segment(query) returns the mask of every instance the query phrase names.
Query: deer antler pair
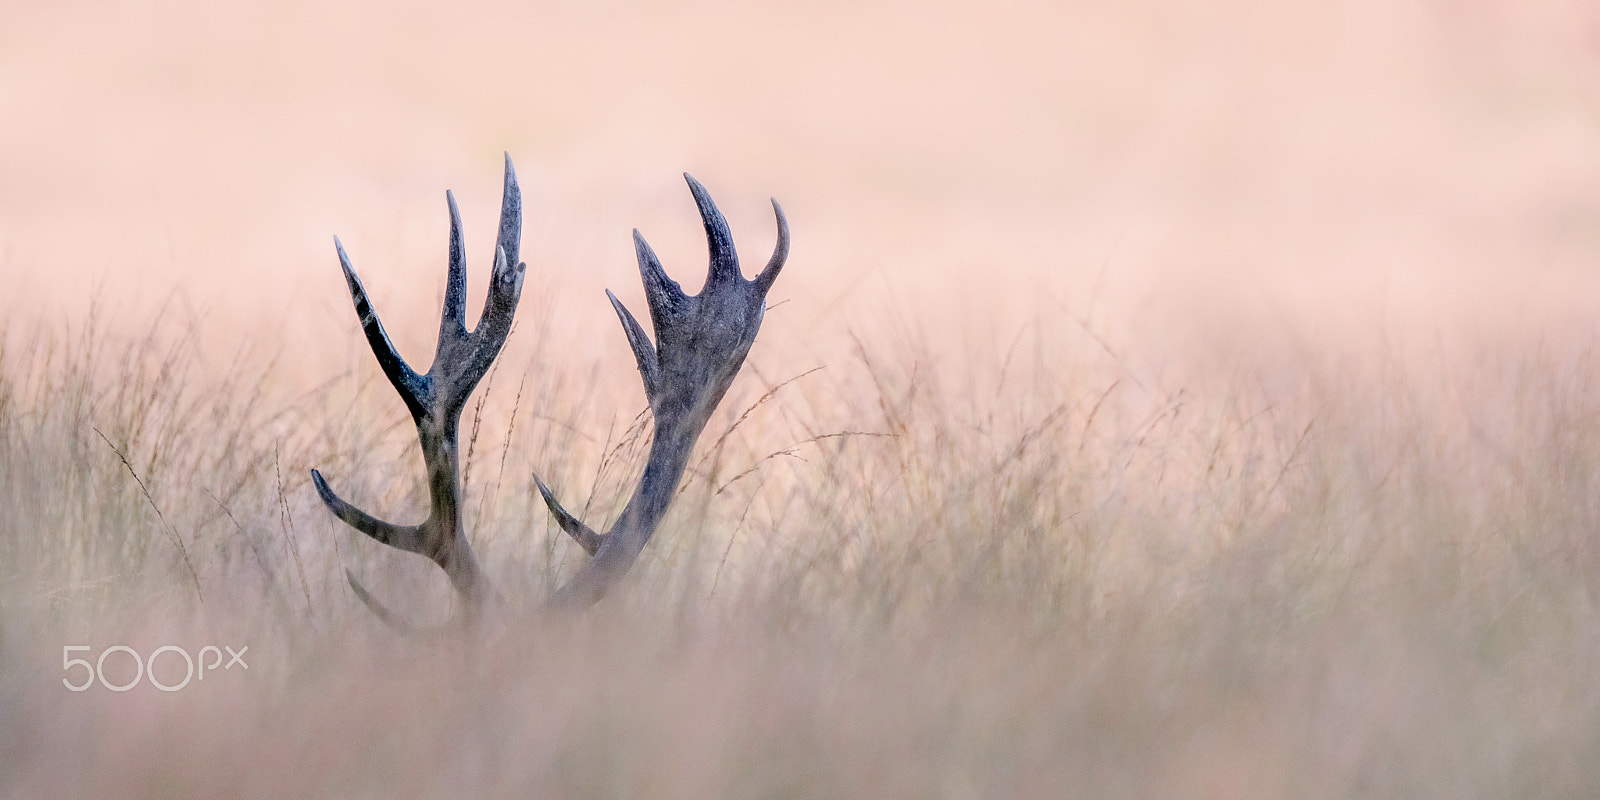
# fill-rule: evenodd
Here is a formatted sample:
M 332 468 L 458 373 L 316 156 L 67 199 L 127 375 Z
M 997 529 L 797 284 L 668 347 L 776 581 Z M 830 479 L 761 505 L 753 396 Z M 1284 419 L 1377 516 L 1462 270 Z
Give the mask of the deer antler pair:
M 702 185 L 684 174 L 704 222 L 710 250 L 710 274 L 700 295 L 689 296 L 671 279 L 637 229 L 633 236 L 655 336 L 654 345 L 631 313 L 608 291 L 633 351 L 656 426 L 648 461 L 637 488 L 613 527 L 602 536 L 564 510 L 543 482 L 533 477 L 558 524 L 593 557 L 551 600 L 557 607 L 584 608 L 598 601 L 626 574 L 655 531 L 673 497 L 695 443 L 740 368 L 760 328 L 767 294 L 785 263 L 790 237 L 781 207 L 773 201 L 778 230 L 777 248 L 766 267 L 755 280 L 743 279 L 728 224 Z M 384 544 L 430 558 L 444 570 L 473 620 L 498 599 L 468 543 L 463 525 L 458 443 L 459 418 L 467 399 L 506 341 L 519 299 L 525 265 L 519 262 L 521 200 L 512 163 L 508 155 L 495 265 L 483 314 L 474 330 L 465 330 L 465 267 L 460 218 L 453 196 L 447 193 L 451 222 L 449 272 L 435 360 L 427 373 L 419 376 L 395 351 L 340 243 L 335 243 L 360 323 L 383 371 L 400 394 L 416 424 L 428 477 L 431 509 L 426 521 L 410 527 L 383 522 L 335 496 L 317 469 L 311 473 L 320 496 L 337 518 Z M 400 622 L 350 575 L 353 590 L 381 618 L 397 626 Z

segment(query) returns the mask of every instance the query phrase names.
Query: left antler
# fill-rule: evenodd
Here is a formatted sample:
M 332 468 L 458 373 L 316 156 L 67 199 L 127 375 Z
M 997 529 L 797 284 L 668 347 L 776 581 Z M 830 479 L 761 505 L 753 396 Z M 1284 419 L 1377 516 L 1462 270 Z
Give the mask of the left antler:
M 333 513 L 350 526 L 389 546 L 428 557 L 441 567 L 466 603 L 466 618 L 474 620 L 495 595 L 468 542 L 463 524 L 458 441 L 459 418 L 467 399 L 502 348 L 511 329 L 526 267 L 518 261 L 521 224 L 521 198 L 510 156 L 506 156 L 503 197 L 494 268 L 484 310 L 474 330 L 465 328 L 465 260 L 460 217 L 453 195 L 446 192 L 451 221 L 448 277 L 434 362 L 427 373 L 419 376 L 398 354 L 373 309 L 364 288 L 336 237 L 336 248 L 360 323 L 380 366 L 405 403 L 416 425 L 428 478 L 431 505 L 429 517 L 418 525 L 401 526 L 378 519 L 337 497 L 317 469 L 311 472 L 318 494 Z M 365 591 L 352 574 L 347 576 L 358 596 L 381 618 L 402 628 L 394 616 Z

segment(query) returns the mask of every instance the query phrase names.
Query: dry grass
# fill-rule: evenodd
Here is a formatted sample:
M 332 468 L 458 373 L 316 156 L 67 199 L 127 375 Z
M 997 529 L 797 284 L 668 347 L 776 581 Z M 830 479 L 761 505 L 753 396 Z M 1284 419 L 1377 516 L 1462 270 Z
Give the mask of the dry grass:
M 477 5 L 443 25 L 437 8 L 351 2 L 327 5 L 0 6 L 0 596 L 0 796 L 28 797 L 1085 798 L 1585 797 L 1600 788 L 1600 245 L 1595 11 L 1580 2 L 1208 4 L 780 7 Z M 406 415 L 363 347 L 326 238 L 340 233 L 402 352 L 417 359 L 435 334 L 445 235 L 442 189 L 456 187 L 473 247 L 489 241 L 502 148 L 517 158 L 528 200 L 528 281 L 515 333 L 467 412 L 468 522 L 476 550 L 517 613 L 493 636 L 406 641 L 385 630 L 350 594 L 345 569 L 410 619 L 445 621 L 455 598 L 433 565 L 380 547 L 331 519 L 308 482 L 314 466 L 355 503 L 397 520 L 424 513 L 421 462 Z M 763 193 L 779 194 L 795 227 L 795 250 L 751 359 L 705 434 L 676 505 L 623 590 L 580 619 L 545 616 L 539 604 L 584 557 L 550 522 L 529 475 L 535 471 L 596 528 L 614 518 L 641 468 L 650 432 L 637 379 L 600 287 L 640 308 L 626 230 L 637 224 L 691 290 L 703 251 L 688 195 L 665 178 L 686 167 L 708 183 L 751 264 L 772 240 Z M 220 671 L 175 693 L 64 689 L 62 646 L 248 646 L 249 671 Z M 471 291 L 483 292 L 484 252 L 468 250 Z
M 545 619 L 537 605 L 580 555 L 542 515 L 527 475 L 534 461 L 597 521 L 615 513 L 644 439 L 637 430 L 606 435 L 575 405 L 568 419 L 533 419 L 528 400 L 554 390 L 539 374 L 524 376 L 517 424 L 486 412 L 484 430 L 511 431 L 468 490 L 482 513 L 475 540 L 521 616 L 489 640 L 401 642 L 368 617 L 341 582 L 347 566 L 416 617 L 443 619 L 451 598 L 432 566 L 370 545 L 322 512 L 304 476 L 315 463 L 373 507 L 417 510 L 426 503 L 402 412 L 367 370 L 302 397 L 282 397 L 272 369 L 242 367 L 201 378 L 191 340 L 74 334 L 9 346 L 0 390 L 5 582 L 0 712 L 7 789 L 17 796 L 531 795 L 544 797 L 1577 796 L 1597 784 L 1600 564 L 1600 403 L 1597 355 L 1581 347 L 1482 355 L 1477 364 L 1296 365 L 1271 388 L 1246 371 L 1168 391 L 1141 388 L 1115 368 L 1016 352 L 1002 379 L 991 365 L 938 365 L 926 352 L 873 349 L 781 388 L 706 454 L 627 591 L 580 620 Z M 250 673 L 219 673 L 178 693 L 62 690 L 57 650 L 63 645 L 249 644 Z M 724 428 L 762 395 L 749 379 L 720 416 Z M 128 458 L 149 497 L 93 425 Z

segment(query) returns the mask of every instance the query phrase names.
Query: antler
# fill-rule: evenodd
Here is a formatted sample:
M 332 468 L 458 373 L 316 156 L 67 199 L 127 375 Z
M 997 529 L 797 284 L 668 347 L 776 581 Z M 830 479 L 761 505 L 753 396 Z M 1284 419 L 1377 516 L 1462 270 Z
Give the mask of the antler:
M 521 198 L 510 156 L 506 155 L 503 200 L 491 283 L 481 318 L 470 333 L 465 326 L 465 260 L 460 217 L 453 194 L 446 192 L 451 222 L 448 277 L 434 361 L 426 374 L 418 375 L 395 350 L 340 242 L 335 238 L 336 248 L 361 326 L 381 368 L 404 401 L 416 425 L 427 474 L 431 504 L 429 517 L 418 525 L 401 526 L 378 519 L 337 497 L 317 469 L 310 472 L 321 499 L 339 519 L 383 544 L 428 557 L 443 569 L 465 602 L 469 619 L 497 597 L 478 563 L 467 540 L 461 516 L 462 490 L 459 474 L 458 428 L 461 411 L 472 391 L 503 346 L 511 329 L 526 267 L 518 261 L 521 229 Z M 351 575 L 347 576 L 358 596 L 381 618 L 400 627 L 392 613 L 375 601 Z
M 636 229 L 634 237 L 640 272 L 655 333 L 654 346 L 634 317 L 611 292 L 607 292 L 633 351 L 655 422 L 654 437 L 646 466 L 636 489 L 614 526 L 602 537 L 563 509 L 543 482 L 534 476 L 543 498 L 560 526 L 594 557 L 552 598 L 555 605 L 579 609 L 597 602 L 630 568 L 658 526 L 676 490 L 695 443 L 737 373 L 755 339 L 764 314 L 766 296 L 785 263 L 789 245 L 789 230 L 781 206 L 772 200 L 778 231 L 776 248 L 766 267 L 754 280 L 743 279 L 728 224 L 702 185 L 685 173 L 705 226 L 710 253 L 709 275 L 701 294 L 690 297 L 666 274 L 657 257 Z

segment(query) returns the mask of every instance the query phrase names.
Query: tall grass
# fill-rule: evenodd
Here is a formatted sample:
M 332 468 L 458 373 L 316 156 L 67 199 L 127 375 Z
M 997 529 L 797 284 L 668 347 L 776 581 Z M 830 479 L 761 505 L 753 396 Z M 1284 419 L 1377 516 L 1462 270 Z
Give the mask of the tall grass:
M 1012 349 L 965 357 L 862 330 L 850 356 L 823 365 L 791 363 L 759 348 L 707 434 L 673 511 L 623 591 L 581 618 L 550 618 L 539 604 L 583 557 L 547 519 L 528 475 L 535 470 L 597 527 L 616 515 L 642 464 L 649 418 L 587 363 L 531 370 L 507 361 L 469 412 L 469 519 L 478 551 L 517 613 L 493 636 L 401 640 L 363 611 L 344 583 L 345 568 L 411 618 L 443 621 L 453 599 L 436 568 L 346 531 L 319 506 L 306 474 L 317 465 L 347 497 L 393 519 L 419 516 L 426 501 L 409 421 L 376 370 L 364 362 L 310 390 L 283 375 L 271 353 L 210 354 L 179 313 L 143 329 L 9 329 L 0 362 L 0 791 L 15 797 L 421 796 L 648 797 L 1575 797 L 1600 787 L 1600 399 L 1593 384 L 1600 362 L 1585 335 L 1528 346 L 1492 342 L 1286 359 L 1197 350 L 1192 372 L 1162 374 L 1100 351 L 1062 347 L 1073 326 L 1043 317 Z M 249 645 L 249 670 L 214 673 L 176 693 L 63 689 L 60 647 Z

